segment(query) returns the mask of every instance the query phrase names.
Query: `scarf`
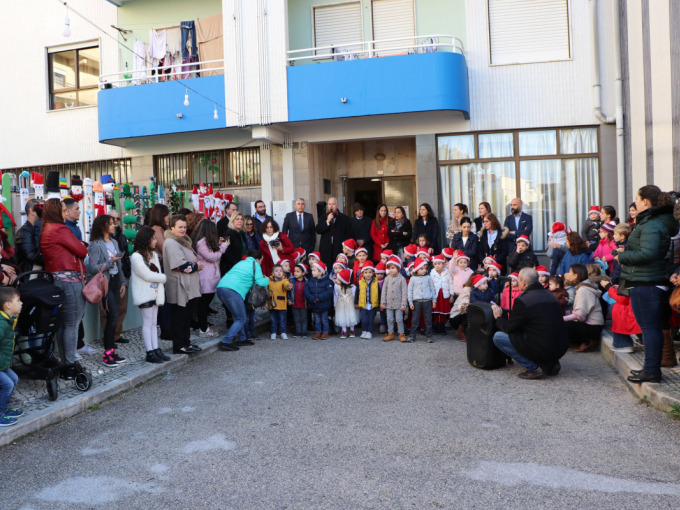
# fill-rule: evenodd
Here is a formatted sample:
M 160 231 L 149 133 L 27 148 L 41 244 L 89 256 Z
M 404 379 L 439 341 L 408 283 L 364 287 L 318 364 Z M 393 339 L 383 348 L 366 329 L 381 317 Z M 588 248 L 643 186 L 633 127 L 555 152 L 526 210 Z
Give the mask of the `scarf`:
M 192 242 L 190 237 L 186 235 L 182 237 L 180 237 L 172 233 L 171 230 L 164 230 L 164 239 L 171 239 L 177 242 L 189 250 L 193 251 Z
M 278 264 L 281 259 L 278 250 L 274 247 L 269 244 L 271 240 L 272 241 L 277 240 L 279 236 L 278 231 L 271 236 L 266 234 L 262 234 L 263 239 L 267 244 L 273 263 L 274 264 Z

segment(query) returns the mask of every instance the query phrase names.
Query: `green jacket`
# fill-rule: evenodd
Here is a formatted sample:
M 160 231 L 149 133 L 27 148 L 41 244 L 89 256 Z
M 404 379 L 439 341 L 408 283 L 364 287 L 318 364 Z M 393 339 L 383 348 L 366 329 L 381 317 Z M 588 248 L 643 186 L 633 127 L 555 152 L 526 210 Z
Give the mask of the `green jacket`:
M 670 265 L 667 256 L 670 245 L 670 238 L 678 234 L 679 222 L 673 218 L 673 206 L 665 206 L 663 207 L 653 207 L 638 214 L 636 218 L 636 226 L 629 238 L 625 251 L 619 255 L 619 261 L 622 267 L 621 278 L 628 286 L 643 285 L 669 285 Z
M 4 372 L 11 366 L 14 349 L 14 337 L 13 320 L 7 318 L 2 314 L 0 314 L 0 371 Z

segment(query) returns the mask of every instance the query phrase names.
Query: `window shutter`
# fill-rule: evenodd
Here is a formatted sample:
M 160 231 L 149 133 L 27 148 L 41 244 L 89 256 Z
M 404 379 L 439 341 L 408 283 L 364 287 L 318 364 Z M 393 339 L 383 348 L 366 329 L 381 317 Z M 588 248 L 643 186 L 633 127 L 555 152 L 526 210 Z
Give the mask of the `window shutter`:
M 372 0 L 372 9 L 373 39 L 377 40 L 398 38 L 405 37 L 413 37 L 415 34 L 415 23 L 414 4 L 413 0 Z M 414 40 L 405 40 L 403 41 L 374 44 L 376 49 L 413 44 Z M 406 53 L 406 49 L 393 52 L 380 52 L 380 55 L 395 53 Z
M 314 7 L 314 46 L 317 47 L 332 46 L 331 45 L 340 47 L 344 44 L 357 43 L 363 41 L 361 11 L 361 6 L 360 2 L 352 2 L 343 4 Z M 354 47 L 353 50 L 358 51 L 361 47 Z
M 560 60 L 566 60 L 570 58 L 568 0 L 488 0 L 489 32 L 491 63 L 495 65 L 542 62 Z

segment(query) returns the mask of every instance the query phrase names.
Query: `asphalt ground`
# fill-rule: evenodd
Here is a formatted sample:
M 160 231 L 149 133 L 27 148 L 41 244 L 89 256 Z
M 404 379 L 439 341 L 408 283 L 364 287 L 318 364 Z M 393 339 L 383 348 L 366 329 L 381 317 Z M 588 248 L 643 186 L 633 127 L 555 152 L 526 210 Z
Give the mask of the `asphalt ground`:
M 517 365 L 493 371 L 477 370 L 466 363 L 465 344 L 442 336 L 428 345 L 421 336 L 415 344 L 334 337 L 324 342 L 308 339 L 262 340 L 237 352 L 220 352 L 192 363 L 89 411 L 0 449 L 2 509 L 142 508 L 146 509 L 439 508 L 677 508 L 680 494 L 680 422 L 642 403 L 627 390 L 622 379 L 598 353 L 566 354 L 558 377 L 534 381 L 519 380 Z

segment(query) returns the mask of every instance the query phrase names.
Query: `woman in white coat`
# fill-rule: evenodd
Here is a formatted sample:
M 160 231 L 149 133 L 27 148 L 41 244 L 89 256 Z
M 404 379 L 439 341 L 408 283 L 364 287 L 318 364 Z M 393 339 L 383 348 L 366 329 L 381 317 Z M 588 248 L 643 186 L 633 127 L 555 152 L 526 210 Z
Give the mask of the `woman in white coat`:
M 157 242 L 153 229 L 144 226 L 137 234 L 134 243 L 135 251 L 131 257 L 131 266 L 130 289 L 134 305 L 139 306 L 142 317 L 142 335 L 146 350 L 146 361 L 150 363 L 162 363 L 171 359 L 161 351 L 158 344 L 157 325 L 158 307 L 165 303 L 165 293 L 164 286 L 167 277 L 162 271 L 158 256 L 155 250 Z

